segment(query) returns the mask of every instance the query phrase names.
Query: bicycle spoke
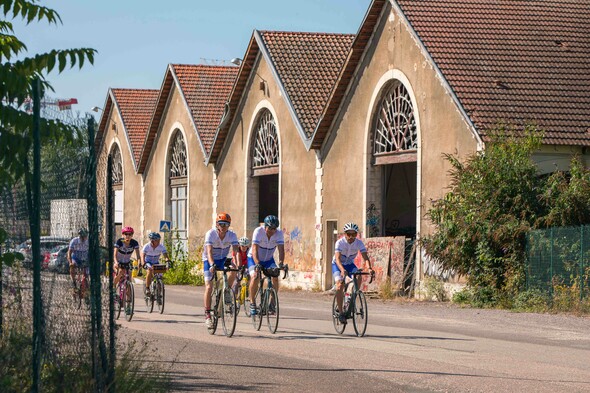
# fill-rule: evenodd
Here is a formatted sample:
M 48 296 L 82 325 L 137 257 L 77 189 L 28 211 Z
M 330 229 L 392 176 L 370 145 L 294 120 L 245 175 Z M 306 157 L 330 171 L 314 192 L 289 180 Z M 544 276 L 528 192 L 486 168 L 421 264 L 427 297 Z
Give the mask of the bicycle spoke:
M 368 317 L 368 311 L 366 299 L 364 293 L 361 291 L 357 291 L 356 294 L 352 300 L 351 304 L 353 315 L 353 323 L 356 334 L 360 337 L 364 336 L 367 327 Z

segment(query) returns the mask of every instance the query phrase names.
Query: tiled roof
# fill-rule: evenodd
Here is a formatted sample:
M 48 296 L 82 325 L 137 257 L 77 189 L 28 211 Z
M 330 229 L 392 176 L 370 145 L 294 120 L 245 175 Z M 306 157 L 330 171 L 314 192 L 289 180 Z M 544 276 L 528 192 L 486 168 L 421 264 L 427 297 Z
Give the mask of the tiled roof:
M 139 161 L 143 146 L 150 123 L 158 95 L 159 91 L 150 89 L 120 89 L 111 89 L 116 105 L 119 109 L 120 113 L 132 151 L 136 166 Z
M 228 98 L 235 80 L 239 67 L 230 66 L 186 65 L 172 64 L 171 67 L 177 79 L 194 121 L 206 155 L 208 154 L 224 110 L 224 105 Z
M 346 60 L 354 35 L 346 34 L 291 32 L 261 31 L 260 34 L 274 66 L 292 104 L 294 110 L 302 126 L 307 138 L 310 138 L 316 126 L 323 108 L 327 102 L 331 91 Z
M 590 2 L 575 0 L 548 0 L 544 1 L 498 0 L 483 1 L 477 0 L 397 0 L 398 4 L 479 132 L 484 136 L 486 129 L 493 127 L 499 122 L 516 125 L 532 122 L 545 132 L 544 143 L 560 145 L 590 145 Z

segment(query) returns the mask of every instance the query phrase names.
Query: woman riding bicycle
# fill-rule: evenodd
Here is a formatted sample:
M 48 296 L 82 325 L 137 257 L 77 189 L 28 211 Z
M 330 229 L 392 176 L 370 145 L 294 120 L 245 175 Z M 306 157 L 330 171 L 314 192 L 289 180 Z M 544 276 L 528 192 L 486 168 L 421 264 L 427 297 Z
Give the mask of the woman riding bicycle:
M 143 247 L 141 255 L 143 269 L 147 269 L 145 285 L 145 295 L 150 297 L 150 286 L 154 275 L 152 265 L 159 264 L 160 258 L 162 256 L 164 257 L 166 262 L 169 262 L 167 251 L 164 245 L 160 244 L 161 237 L 159 233 L 153 232 L 148 235 L 150 242 L 145 244 Z
M 238 252 L 235 256 L 237 257 L 238 269 L 244 267 L 243 272 L 244 276 L 249 276 L 247 268 L 248 262 L 248 256 L 247 256 L 251 243 L 249 237 L 241 237 L 238 241 L 238 245 L 239 247 Z M 237 284 L 238 286 L 237 279 L 234 285 L 234 291 L 237 291 Z
M 213 288 L 212 281 L 215 269 L 220 270 L 224 270 L 224 266 L 231 247 L 234 258 L 234 264 L 237 264 L 238 242 L 237 234 L 229 229 L 231 222 L 231 216 L 226 213 L 221 213 L 217 215 L 216 226 L 208 231 L 205 236 L 204 246 L 202 258 L 203 258 L 203 264 L 205 284 L 204 300 L 205 318 L 205 323 L 207 328 L 211 328 L 213 324 L 211 317 L 211 297 Z M 232 287 L 235 276 L 235 272 L 231 272 L 228 276 L 229 287 Z
M 116 288 L 120 280 L 125 275 L 125 271 L 129 269 L 132 254 L 135 252 L 137 260 L 141 260 L 139 249 L 139 243 L 133 238 L 134 230 L 131 226 L 127 226 L 122 229 L 123 237 L 117 240 L 114 246 L 115 247 L 113 259 L 115 261 L 114 266 L 114 271 L 116 274 L 114 281 L 114 287 Z
M 343 291 L 344 287 L 343 282 L 349 273 L 355 273 L 358 269 L 354 262 L 359 251 L 365 263 L 365 267 L 372 273 L 372 267 L 364 243 L 357 237 L 359 229 L 355 223 L 350 222 L 344 225 L 344 230 L 345 236 L 336 241 L 335 246 L 335 254 L 332 263 L 332 270 L 336 288 L 336 297 L 339 314 L 339 319 L 341 323 L 346 323 L 346 318 L 343 312 Z M 357 277 L 357 283 L 360 287 L 361 276 Z
M 76 274 L 78 269 L 88 267 L 88 253 L 89 249 L 88 232 L 84 227 L 78 230 L 78 237 L 74 238 L 70 241 L 66 257 L 69 263 L 70 269 L 70 274 L 72 281 L 72 285 L 76 287 Z

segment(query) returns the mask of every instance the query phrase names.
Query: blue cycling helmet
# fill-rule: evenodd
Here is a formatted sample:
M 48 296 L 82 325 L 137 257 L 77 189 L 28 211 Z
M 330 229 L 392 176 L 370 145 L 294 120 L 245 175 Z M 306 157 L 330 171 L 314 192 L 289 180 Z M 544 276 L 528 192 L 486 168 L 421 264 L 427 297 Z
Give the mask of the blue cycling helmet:
M 273 215 L 268 215 L 264 220 L 264 222 L 265 226 L 273 228 L 278 228 L 279 226 L 279 221 L 277 217 Z
M 88 235 L 88 231 L 84 228 L 80 228 L 78 232 L 78 235 L 83 237 L 87 237 Z
M 155 232 L 151 232 L 148 236 L 149 239 L 152 240 L 159 239 L 161 238 L 160 234 Z

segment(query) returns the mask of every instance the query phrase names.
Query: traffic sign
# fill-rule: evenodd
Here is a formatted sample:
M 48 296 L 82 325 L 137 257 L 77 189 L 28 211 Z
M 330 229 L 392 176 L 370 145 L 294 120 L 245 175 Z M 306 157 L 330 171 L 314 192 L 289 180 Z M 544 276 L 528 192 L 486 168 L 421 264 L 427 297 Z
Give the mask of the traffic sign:
M 171 222 L 169 221 L 161 220 L 160 223 L 160 227 L 159 231 L 162 232 L 170 232 L 171 224 Z

